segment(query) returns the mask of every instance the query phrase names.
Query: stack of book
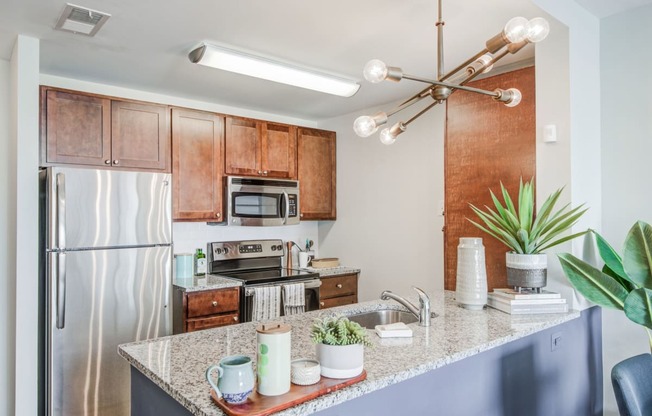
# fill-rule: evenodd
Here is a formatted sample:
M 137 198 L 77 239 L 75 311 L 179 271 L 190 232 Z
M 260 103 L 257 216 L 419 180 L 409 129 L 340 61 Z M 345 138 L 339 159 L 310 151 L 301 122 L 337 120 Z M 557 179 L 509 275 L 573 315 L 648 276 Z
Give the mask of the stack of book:
M 507 288 L 496 288 L 493 292 L 488 294 L 488 306 L 513 315 L 522 314 L 568 313 L 568 306 L 565 299 L 558 293 L 542 290 L 538 293 L 533 290 L 522 289 L 520 292 Z

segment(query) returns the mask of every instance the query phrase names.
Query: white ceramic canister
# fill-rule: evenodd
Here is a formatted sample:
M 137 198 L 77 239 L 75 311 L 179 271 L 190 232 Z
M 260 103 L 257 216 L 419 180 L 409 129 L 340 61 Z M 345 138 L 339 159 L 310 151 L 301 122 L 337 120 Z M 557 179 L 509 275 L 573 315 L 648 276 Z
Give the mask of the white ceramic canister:
M 257 390 L 259 394 L 267 396 L 275 396 L 287 393 L 290 389 L 291 377 L 291 326 L 286 324 L 272 323 L 267 323 L 257 326 L 257 367 L 258 385 Z
M 459 305 L 467 309 L 478 310 L 482 309 L 487 303 L 487 282 L 484 247 L 481 238 L 465 238 L 461 238 L 458 247 L 456 286 L 456 299 Z

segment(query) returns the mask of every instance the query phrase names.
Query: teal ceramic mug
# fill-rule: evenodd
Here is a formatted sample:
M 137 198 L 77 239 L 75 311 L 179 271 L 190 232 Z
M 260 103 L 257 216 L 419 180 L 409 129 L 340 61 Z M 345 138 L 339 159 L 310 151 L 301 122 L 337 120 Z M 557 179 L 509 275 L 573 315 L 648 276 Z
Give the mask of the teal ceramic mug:
M 223 358 L 217 365 L 213 365 L 206 370 L 206 378 L 220 399 L 224 399 L 228 403 L 236 404 L 244 402 L 253 390 L 254 384 L 254 375 L 251 358 L 243 355 L 236 355 Z M 217 372 L 217 382 L 213 379 L 212 374 L 215 369 Z

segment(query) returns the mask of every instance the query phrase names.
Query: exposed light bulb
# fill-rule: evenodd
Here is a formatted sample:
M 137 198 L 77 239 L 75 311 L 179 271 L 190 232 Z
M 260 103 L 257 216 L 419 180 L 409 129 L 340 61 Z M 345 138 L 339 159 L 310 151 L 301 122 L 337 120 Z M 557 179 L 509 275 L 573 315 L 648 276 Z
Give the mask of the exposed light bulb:
M 480 67 L 487 65 L 485 69 L 481 73 L 486 73 L 492 70 L 493 68 L 493 64 L 489 64 L 493 61 L 493 55 L 489 53 L 482 55 L 476 62 L 478 63 Z
M 382 81 L 387 77 L 388 71 L 387 65 L 383 62 L 377 59 L 375 59 L 368 61 L 363 70 L 364 78 L 368 81 L 374 83 L 378 83 Z
M 527 25 L 527 32 L 526 37 L 529 42 L 535 43 L 540 41 L 546 38 L 549 33 L 550 29 L 549 24 L 546 19 L 541 17 L 537 17 L 530 20 Z
M 528 31 L 527 27 L 529 22 L 526 18 L 522 17 L 514 17 L 508 21 L 503 30 L 504 35 L 510 43 L 517 43 L 522 41 L 526 39 Z
M 380 140 L 382 144 L 389 145 L 395 143 L 396 139 L 396 137 L 391 133 L 389 128 L 384 128 L 386 129 L 381 130 L 380 136 Z
M 375 122 L 373 118 L 369 116 L 359 116 L 354 122 L 353 128 L 356 134 L 360 137 L 367 137 L 371 135 L 377 131 L 378 127 Z
M 402 133 L 406 130 L 406 125 L 402 122 L 398 122 L 390 128 L 386 128 L 381 131 L 380 136 L 380 142 L 386 145 L 392 145 L 396 140 L 397 136 Z
M 521 101 L 522 99 L 522 95 L 520 91 L 518 89 L 514 88 L 509 88 L 509 89 L 505 91 L 511 97 L 504 103 L 508 107 L 514 107 L 518 105 Z
M 353 128 L 356 134 L 361 137 L 367 137 L 376 132 L 379 126 L 383 125 L 387 122 L 388 118 L 387 114 L 384 112 L 379 112 L 372 116 L 361 116 L 357 118 L 354 122 Z

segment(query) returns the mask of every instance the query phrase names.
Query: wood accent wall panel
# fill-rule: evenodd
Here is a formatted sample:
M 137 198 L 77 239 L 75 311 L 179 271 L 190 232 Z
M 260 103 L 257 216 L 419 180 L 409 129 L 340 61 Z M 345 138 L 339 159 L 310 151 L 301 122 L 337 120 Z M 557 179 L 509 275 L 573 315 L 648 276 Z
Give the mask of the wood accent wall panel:
M 535 175 L 536 164 L 535 75 L 533 66 L 469 83 L 473 87 L 489 90 L 514 87 L 521 91 L 523 98 L 518 106 L 509 108 L 482 95 L 457 90 L 448 100 L 445 146 L 445 223 L 444 234 L 445 290 L 456 290 L 457 248 L 460 237 L 482 237 L 485 250 L 489 292 L 497 287 L 506 287 L 505 256 L 508 248 L 470 223 L 466 218 L 476 218 L 468 203 L 481 207 L 492 204 L 489 192 L 490 187 L 496 194 L 500 193 L 500 180 L 504 183 L 512 196 L 516 199 L 520 177 L 527 181 Z

